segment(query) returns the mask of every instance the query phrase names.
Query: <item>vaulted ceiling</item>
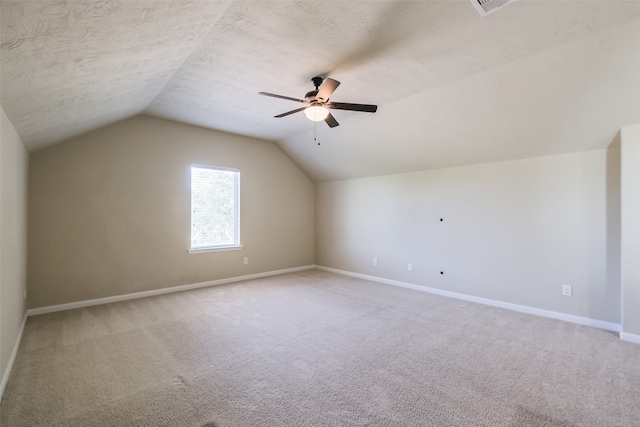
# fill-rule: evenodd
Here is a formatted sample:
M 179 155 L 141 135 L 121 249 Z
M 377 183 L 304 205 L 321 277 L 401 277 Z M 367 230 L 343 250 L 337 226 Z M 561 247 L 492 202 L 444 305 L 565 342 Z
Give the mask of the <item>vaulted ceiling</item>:
M 92 0 L 1 1 L 1 104 L 30 152 L 139 113 L 274 141 L 314 180 L 323 181 L 555 154 L 607 147 L 621 126 L 640 122 L 640 0 L 516 1 L 482 18 L 468 0 L 428 1 L 336 1 Z M 311 123 L 302 113 L 276 119 L 272 116 L 301 106 L 293 102 L 257 95 L 261 90 L 301 99 L 313 86 L 309 78 L 319 75 L 342 81 L 331 101 L 378 104 L 377 114 L 334 111 L 339 127 Z

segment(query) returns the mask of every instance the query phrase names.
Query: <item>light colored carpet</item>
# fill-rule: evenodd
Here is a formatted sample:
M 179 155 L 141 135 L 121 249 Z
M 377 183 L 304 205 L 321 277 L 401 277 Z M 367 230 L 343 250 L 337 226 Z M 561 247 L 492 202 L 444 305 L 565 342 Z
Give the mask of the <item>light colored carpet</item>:
M 2 426 L 362 426 L 640 426 L 640 345 L 623 342 L 609 332 L 314 270 L 198 290 L 38 316 L 29 318 L 15 365 L 0 406 Z

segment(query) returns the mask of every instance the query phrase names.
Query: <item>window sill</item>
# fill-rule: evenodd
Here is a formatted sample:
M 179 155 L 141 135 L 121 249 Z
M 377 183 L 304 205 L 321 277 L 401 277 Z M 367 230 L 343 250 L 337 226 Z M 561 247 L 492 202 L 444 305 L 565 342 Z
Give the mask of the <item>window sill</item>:
M 192 248 L 188 249 L 189 254 L 193 254 L 213 252 L 232 251 L 240 250 L 244 247 L 241 245 L 234 245 L 230 246 L 209 247 L 197 248 Z

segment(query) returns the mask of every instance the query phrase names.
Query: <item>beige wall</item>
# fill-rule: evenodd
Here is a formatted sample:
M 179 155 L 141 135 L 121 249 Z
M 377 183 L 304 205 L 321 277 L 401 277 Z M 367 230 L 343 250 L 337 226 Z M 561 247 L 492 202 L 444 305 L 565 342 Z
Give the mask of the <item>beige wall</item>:
M 621 131 L 621 158 L 622 222 L 622 334 L 634 334 L 633 340 L 640 342 L 640 125 L 624 127 Z
M 4 379 L 13 349 L 17 339 L 26 310 L 24 299 L 26 286 L 27 228 L 27 185 L 29 156 L 13 126 L 2 108 L 0 127 L 0 279 L 0 373 Z
M 32 154 L 30 172 L 28 302 L 31 308 L 157 289 L 314 264 L 314 185 L 273 143 L 214 131 L 144 116 L 137 116 Z M 191 163 L 197 163 L 239 168 L 241 172 L 241 242 L 245 248 L 239 251 L 187 254 L 190 243 L 190 213 L 189 168 Z M 243 257 L 249 257 L 249 265 L 243 265 Z
M 463 167 L 316 184 L 316 264 L 323 266 L 485 298 L 609 322 L 620 323 L 619 244 L 619 151 L 611 149 Z M 572 284 L 574 296 L 568 298 L 561 295 L 561 284 Z M 413 264 L 413 272 L 407 271 L 408 262 Z M 378 258 L 378 266 L 373 266 L 372 259 Z

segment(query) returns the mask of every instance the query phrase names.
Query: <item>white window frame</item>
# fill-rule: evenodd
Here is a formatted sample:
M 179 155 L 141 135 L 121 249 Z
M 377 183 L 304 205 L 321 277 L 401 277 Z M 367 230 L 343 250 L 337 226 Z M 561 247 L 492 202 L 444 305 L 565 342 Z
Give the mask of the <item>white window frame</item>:
M 192 163 L 189 170 L 190 182 L 190 247 L 188 251 L 191 254 L 213 252 L 238 250 L 242 249 L 240 237 L 240 179 L 240 169 L 234 168 Z M 193 215 L 193 194 L 192 187 L 193 181 L 192 174 L 193 168 L 218 170 L 219 171 L 228 171 L 237 173 L 234 199 L 235 218 L 235 233 L 236 241 L 232 244 L 193 247 L 193 242 L 191 234 L 194 222 Z

